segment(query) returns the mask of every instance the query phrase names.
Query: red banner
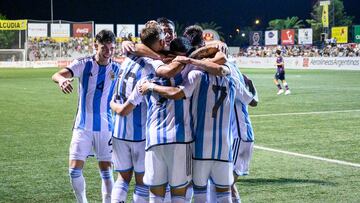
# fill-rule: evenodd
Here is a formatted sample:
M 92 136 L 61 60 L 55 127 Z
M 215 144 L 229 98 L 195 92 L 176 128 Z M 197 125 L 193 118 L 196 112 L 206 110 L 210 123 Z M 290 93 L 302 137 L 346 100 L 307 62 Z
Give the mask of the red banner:
M 281 44 L 284 45 L 294 45 L 295 43 L 295 30 L 293 29 L 288 29 L 284 30 L 281 30 Z
M 91 37 L 92 35 L 92 24 L 73 24 L 73 37 Z

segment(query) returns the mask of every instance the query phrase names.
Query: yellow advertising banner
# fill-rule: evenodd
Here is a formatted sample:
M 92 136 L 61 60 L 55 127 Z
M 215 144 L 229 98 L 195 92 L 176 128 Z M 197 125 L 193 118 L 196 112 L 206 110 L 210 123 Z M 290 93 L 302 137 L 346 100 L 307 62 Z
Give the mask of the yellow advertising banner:
M 26 30 L 27 28 L 27 20 L 0 20 L 0 30 Z
M 336 39 L 336 42 L 339 43 L 348 43 L 348 27 L 333 27 L 332 30 L 332 38 Z
M 328 10 L 329 6 L 330 5 L 327 4 L 323 5 L 322 16 L 322 21 L 323 27 L 329 27 L 329 14 Z

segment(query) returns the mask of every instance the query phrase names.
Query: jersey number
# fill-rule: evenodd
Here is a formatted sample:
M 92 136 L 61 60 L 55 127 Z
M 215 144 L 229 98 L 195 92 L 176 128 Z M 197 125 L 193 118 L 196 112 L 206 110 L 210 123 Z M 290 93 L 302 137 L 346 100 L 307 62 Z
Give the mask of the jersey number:
M 213 105 L 212 113 L 212 117 L 215 118 L 216 118 L 217 114 L 217 112 L 219 108 L 223 103 L 225 99 L 227 96 L 226 87 L 224 86 L 220 86 L 214 85 L 213 84 L 212 89 L 216 96 L 220 90 L 220 96 L 218 100 L 216 101 L 214 107 Z

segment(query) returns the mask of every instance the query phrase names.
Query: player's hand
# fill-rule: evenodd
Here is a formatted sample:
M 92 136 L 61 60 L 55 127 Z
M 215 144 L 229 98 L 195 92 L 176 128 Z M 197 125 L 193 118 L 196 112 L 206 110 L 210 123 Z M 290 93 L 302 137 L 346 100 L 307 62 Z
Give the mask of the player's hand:
M 138 89 L 141 94 L 144 95 L 149 91 L 149 87 L 151 83 L 147 80 L 146 80 L 140 85 L 139 85 Z
M 58 82 L 59 86 L 63 93 L 68 94 L 72 92 L 73 90 L 73 86 L 72 88 L 71 82 L 75 79 L 71 78 L 71 79 L 66 78 L 64 79 L 60 81 L 59 80 L 59 84 Z
M 125 56 L 126 55 L 131 52 L 135 52 L 135 44 L 131 41 L 123 41 L 121 45 L 122 47 L 122 52 Z
M 185 64 L 187 64 L 191 63 L 191 58 L 184 56 L 177 56 L 174 60 L 173 58 L 173 62 L 177 62 Z

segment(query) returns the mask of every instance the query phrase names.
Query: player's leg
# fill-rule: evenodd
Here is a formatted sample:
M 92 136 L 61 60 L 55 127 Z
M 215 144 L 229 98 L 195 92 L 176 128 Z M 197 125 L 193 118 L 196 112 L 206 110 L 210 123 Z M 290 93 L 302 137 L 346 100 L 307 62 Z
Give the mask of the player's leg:
M 206 202 L 207 200 L 207 183 L 210 176 L 210 173 L 212 165 L 214 161 L 213 161 L 193 160 L 193 183 L 194 197 L 194 201 L 195 203 L 200 202 L 198 203 Z
M 143 183 L 143 179 L 145 170 L 145 164 L 144 166 L 145 158 L 145 141 L 141 142 L 136 142 L 132 143 L 131 151 L 132 161 L 134 166 L 135 176 L 135 187 L 133 195 L 133 202 L 136 203 L 144 203 L 149 201 L 149 188 Z
M 284 91 L 282 88 L 280 83 L 278 82 L 279 78 L 279 73 L 277 72 L 274 77 L 274 82 L 278 89 L 277 95 L 279 95 L 283 93 Z
M 234 182 L 232 186 L 231 185 L 231 190 L 232 202 L 235 203 L 241 203 L 241 200 L 239 192 L 236 186 L 236 183 L 238 179 L 238 175 L 234 172 Z
M 192 156 L 191 158 L 192 150 L 190 144 L 172 144 L 170 145 L 164 146 L 165 155 L 165 159 L 168 167 L 169 181 L 168 179 L 171 190 L 171 202 L 181 203 L 185 201 L 185 197 L 188 186 L 191 181 L 192 167 L 191 169 L 192 163 Z
M 112 169 L 112 147 L 111 132 L 103 132 L 99 133 L 94 133 L 94 148 L 96 156 L 99 162 L 100 175 L 102 180 L 102 202 L 105 203 L 110 203 L 111 201 L 111 194 L 114 183 Z
M 143 180 L 144 184 L 149 186 L 150 193 L 149 196 L 149 202 L 163 202 L 166 190 L 166 186 L 168 182 L 167 166 L 164 160 L 163 146 L 153 146 L 152 148 L 148 149 L 145 153 L 145 172 Z
M 290 94 L 291 92 L 289 88 L 288 84 L 285 79 L 285 74 L 283 77 L 284 79 L 282 80 L 281 80 L 283 85 L 285 88 L 286 89 L 285 94 L 286 95 Z
M 118 176 L 116 181 L 112 190 L 111 198 L 113 203 L 126 202 L 127 198 L 129 184 L 131 180 L 133 172 L 133 164 L 131 158 L 131 146 L 130 148 L 131 143 L 113 138 L 112 145 L 113 148 L 112 157 L 113 162 L 115 171 L 118 172 Z
M 212 180 L 209 179 L 207 189 L 207 202 L 216 202 L 216 194 L 215 185 Z
M 233 169 L 233 163 L 231 162 L 225 162 L 215 161 L 212 168 L 211 173 L 210 175 L 216 187 L 216 196 L 217 202 L 222 203 L 231 203 L 232 201 L 231 190 L 231 186 L 232 186 L 234 182 Z
M 72 138 L 69 150 L 69 171 L 70 181 L 75 195 L 78 203 L 87 203 L 86 192 L 86 183 L 83 174 L 83 167 L 87 156 L 91 153 L 92 145 L 92 133 L 81 130 L 74 129 Z

